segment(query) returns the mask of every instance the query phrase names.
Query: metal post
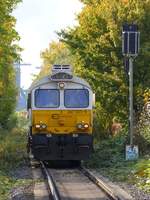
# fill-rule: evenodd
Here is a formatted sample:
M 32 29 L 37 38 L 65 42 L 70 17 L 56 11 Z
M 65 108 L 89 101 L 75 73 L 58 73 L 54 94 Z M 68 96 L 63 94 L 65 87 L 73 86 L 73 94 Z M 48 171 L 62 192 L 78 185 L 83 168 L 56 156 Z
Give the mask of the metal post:
M 129 60 L 129 113 L 130 129 L 130 145 L 133 146 L 133 58 L 130 57 Z
M 129 134 L 130 144 L 128 145 L 126 145 L 126 160 L 133 160 L 138 159 L 138 146 L 133 144 L 134 128 L 134 121 L 133 102 L 133 63 L 134 59 L 138 56 L 139 50 L 139 36 L 140 34 L 138 30 L 138 26 L 135 24 L 125 24 L 123 25 L 122 38 L 122 52 L 126 59 L 126 67 L 130 66 L 129 67 L 129 108 Z

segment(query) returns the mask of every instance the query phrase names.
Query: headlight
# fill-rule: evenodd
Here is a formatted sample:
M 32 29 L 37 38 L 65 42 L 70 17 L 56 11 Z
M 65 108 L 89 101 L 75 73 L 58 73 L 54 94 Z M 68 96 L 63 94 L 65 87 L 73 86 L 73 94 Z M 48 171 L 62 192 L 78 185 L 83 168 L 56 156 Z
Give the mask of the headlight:
M 88 129 L 89 128 L 89 124 L 85 123 L 79 123 L 78 125 L 77 123 L 77 128 L 80 129 L 85 130 L 83 129 Z
M 44 130 L 45 128 L 46 130 L 47 126 L 46 124 L 42 124 L 41 126 Z
M 47 125 L 45 124 L 37 124 L 36 123 L 35 128 L 40 129 L 46 129 L 47 127 Z
M 83 125 L 81 124 L 77 124 L 77 128 L 80 129 L 84 128 L 83 127 Z
M 86 129 L 90 127 L 89 126 L 88 124 L 84 124 L 84 128 Z
M 65 87 L 65 83 L 64 82 L 60 82 L 59 84 L 59 88 L 62 89 Z
M 42 126 L 38 124 L 37 125 L 36 123 L 35 128 L 40 128 Z

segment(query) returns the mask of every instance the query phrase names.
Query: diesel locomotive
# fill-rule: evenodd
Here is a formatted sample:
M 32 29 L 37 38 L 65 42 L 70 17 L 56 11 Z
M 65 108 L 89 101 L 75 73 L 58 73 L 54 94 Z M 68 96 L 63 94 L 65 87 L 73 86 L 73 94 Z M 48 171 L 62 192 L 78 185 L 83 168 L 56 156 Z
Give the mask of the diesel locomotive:
M 86 81 L 78 77 L 74 76 L 72 69 L 70 65 L 54 65 L 52 68 L 52 73 L 31 85 L 28 92 L 27 106 L 28 112 L 29 121 L 30 121 L 28 137 L 28 150 L 30 150 L 36 159 L 44 161 L 57 160 L 73 160 L 78 161 L 88 159 L 93 149 L 93 136 L 92 132 L 93 122 L 93 113 L 94 95 L 90 86 Z

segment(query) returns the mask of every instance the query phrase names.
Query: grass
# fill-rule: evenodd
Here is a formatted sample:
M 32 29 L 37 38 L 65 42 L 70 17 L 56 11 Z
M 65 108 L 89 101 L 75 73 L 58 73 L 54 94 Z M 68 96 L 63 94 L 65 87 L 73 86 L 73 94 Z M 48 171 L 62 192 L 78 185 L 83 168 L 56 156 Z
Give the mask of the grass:
M 21 165 L 25 164 L 26 160 L 27 160 L 26 147 L 26 138 L 27 122 L 24 118 L 20 118 L 20 120 L 16 126 L 16 127 L 11 130 L 5 130 L 1 129 L 0 132 L 0 200 L 7 200 L 9 195 L 10 191 L 13 187 L 17 187 L 21 185 L 25 185 L 31 183 L 31 180 L 19 179 L 15 179 L 15 178 L 11 176 L 11 172 Z
M 102 140 L 98 142 L 96 140 L 95 145 L 95 151 L 92 156 L 90 160 L 85 163 L 85 165 L 91 168 L 96 168 L 101 173 L 105 176 L 106 176 L 113 181 L 123 182 L 127 182 L 133 184 L 137 186 L 141 189 L 148 193 L 150 193 L 150 157 L 148 156 L 141 156 L 138 160 L 134 161 L 126 161 L 125 158 L 125 146 L 126 138 L 123 134 L 118 136 L 110 138 L 106 140 Z

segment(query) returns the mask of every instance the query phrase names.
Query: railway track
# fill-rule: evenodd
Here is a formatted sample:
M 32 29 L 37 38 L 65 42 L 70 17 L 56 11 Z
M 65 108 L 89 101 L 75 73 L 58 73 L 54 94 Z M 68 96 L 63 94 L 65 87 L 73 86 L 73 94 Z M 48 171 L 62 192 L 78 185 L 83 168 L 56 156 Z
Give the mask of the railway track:
M 80 200 L 78 199 L 85 200 L 122 200 L 114 194 L 114 192 L 110 189 L 108 185 L 106 185 L 103 181 L 96 177 L 88 170 L 82 167 L 74 169 L 49 169 L 43 162 L 39 163 L 41 164 L 42 170 L 47 180 L 49 193 L 49 199 L 54 200 Z
M 60 195 L 57 188 L 52 176 L 51 175 L 49 171 L 43 162 L 40 162 L 42 169 L 43 172 L 45 176 L 47 181 L 47 184 L 48 188 L 47 186 L 49 194 L 49 198 L 53 200 L 61 200 Z

